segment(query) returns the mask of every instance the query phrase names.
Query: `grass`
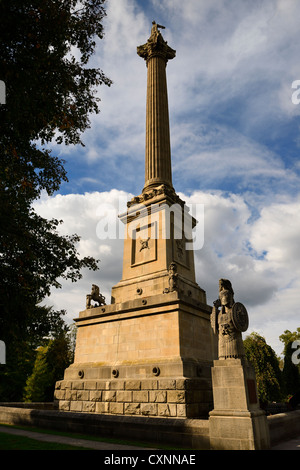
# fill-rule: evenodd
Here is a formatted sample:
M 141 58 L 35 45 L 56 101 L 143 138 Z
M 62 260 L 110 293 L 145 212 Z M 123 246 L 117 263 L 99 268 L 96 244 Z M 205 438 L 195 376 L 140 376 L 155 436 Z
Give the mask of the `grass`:
M 113 444 L 128 445 L 145 448 L 154 448 L 164 450 L 180 450 L 183 448 L 177 447 L 173 447 L 163 446 L 156 443 L 152 444 L 138 441 L 131 441 L 118 439 L 98 437 L 94 435 L 66 432 L 28 426 L 21 426 L 5 424 L 0 423 L 1 426 L 5 426 L 11 429 L 29 430 L 35 432 L 54 435 L 71 437 L 72 438 L 102 442 Z M 46 442 L 39 441 L 26 437 L 4 433 L 0 432 L 0 450 L 17 450 L 15 449 L 24 450 L 88 450 L 87 448 L 71 446 L 69 445 Z
M 141 447 L 153 447 L 153 445 L 145 443 L 126 440 L 117 439 L 109 438 L 105 438 L 93 435 L 59 431 L 49 429 L 41 428 L 30 426 L 21 426 L 5 424 L 0 423 L 2 426 L 6 426 L 10 428 L 25 430 L 29 430 L 29 431 L 52 435 L 65 436 L 78 439 L 88 440 L 100 442 L 105 442 L 115 444 L 140 446 Z
M 27 437 L 2 433 L 0 435 L 0 450 L 90 450 L 86 448 L 68 445 L 56 443 L 38 441 Z

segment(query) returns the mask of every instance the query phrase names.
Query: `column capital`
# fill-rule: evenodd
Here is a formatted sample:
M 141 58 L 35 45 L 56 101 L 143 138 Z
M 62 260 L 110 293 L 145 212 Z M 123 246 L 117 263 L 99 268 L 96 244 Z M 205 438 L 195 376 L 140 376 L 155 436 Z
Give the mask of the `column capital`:
M 168 46 L 167 41 L 164 40 L 162 35 L 158 28 L 164 28 L 164 26 L 158 25 L 154 20 L 152 23 L 153 25 L 151 29 L 151 34 L 147 42 L 143 45 L 137 47 L 137 54 L 146 60 L 147 64 L 151 57 L 162 57 L 166 62 L 174 58 L 176 54 L 175 50 Z

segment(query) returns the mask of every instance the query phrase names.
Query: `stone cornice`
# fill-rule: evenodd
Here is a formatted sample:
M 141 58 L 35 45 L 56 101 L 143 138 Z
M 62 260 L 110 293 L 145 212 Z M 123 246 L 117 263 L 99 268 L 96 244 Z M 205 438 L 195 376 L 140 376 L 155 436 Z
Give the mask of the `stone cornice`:
M 133 197 L 131 200 L 126 203 L 128 208 L 137 204 L 146 204 L 150 202 L 157 202 L 155 198 L 159 197 L 159 196 L 163 198 L 167 198 L 172 201 L 172 205 L 173 204 L 177 203 L 184 207 L 185 202 L 181 200 L 179 196 L 178 196 L 173 188 L 163 184 L 158 186 L 144 191 L 141 195 Z

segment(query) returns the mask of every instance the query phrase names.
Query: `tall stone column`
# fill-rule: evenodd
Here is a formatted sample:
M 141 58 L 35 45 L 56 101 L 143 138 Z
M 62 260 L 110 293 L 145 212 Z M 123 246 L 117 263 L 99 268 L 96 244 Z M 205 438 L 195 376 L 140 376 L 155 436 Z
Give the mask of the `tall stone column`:
M 145 161 L 145 183 L 144 192 L 151 187 L 158 186 L 162 184 L 172 187 L 171 156 L 170 143 L 169 120 L 168 102 L 166 72 L 166 67 L 167 61 L 175 57 L 175 51 L 167 45 L 158 29 L 162 27 L 153 22 L 151 35 L 146 44 L 138 47 L 137 50 L 138 55 L 146 60 L 148 70 L 147 75 L 147 93 L 146 116 L 146 138 Z
M 153 22 L 150 37 L 146 44 L 138 47 L 138 54 L 146 60 L 148 77 L 147 88 L 146 153 L 145 186 L 141 194 L 128 201 L 126 211 L 118 216 L 125 225 L 123 268 L 122 279 L 112 287 L 110 305 L 105 305 L 105 300 L 95 284 L 87 298 L 86 309 L 80 312 L 76 322 L 78 329 L 74 362 L 65 372 L 64 380 L 57 382 L 55 395 L 61 410 L 127 415 L 133 415 L 175 418 L 192 418 L 207 417 L 212 405 L 211 370 L 214 348 L 214 341 L 210 325 L 211 306 L 207 305 L 205 291 L 196 283 L 193 250 L 191 245 L 196 221 L 172 186 L 169 123 L 166 72 L 167 61 L 175 57 L 175 51 L 168 46 L 159 31 L 160 26 Z M 206 446 L 208 437 L 206 433 L 203 437 Z

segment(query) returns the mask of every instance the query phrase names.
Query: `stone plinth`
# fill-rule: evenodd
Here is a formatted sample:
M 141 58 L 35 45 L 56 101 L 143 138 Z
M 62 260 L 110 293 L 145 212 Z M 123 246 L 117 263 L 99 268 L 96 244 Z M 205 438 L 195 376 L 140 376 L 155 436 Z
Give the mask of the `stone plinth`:
M 74 363 L 65 371 L 64 380 L 57 383 L 55 395 L 61 410 L 156 416 L 185 417 L 194 417 L 207 416 L 212 406 L 212 394 L 210 373 L 213 341 L 207 341 L 212 335 L 209 322 L 210 307 L 177 292 L 172 292 L 146 298 L 141 298 L 119 304 L 113 304 L 82 311 L 76 322 L 78 330 Z
M 188 219 L 191 231 L 195 221 L 185 208 L 183 202 L 177 199 L 176 218 L 170 208 L 176 195 L 161 188 L 148 195 L 143 204 L 130 204 L 128 212 L 122 216 L 128 233 L 124 241 L 123 278 L 112 289 L 112 304 L 84 309 L 75 320 L 78 328 L 74 363 L 65 372 L 64 380 L 58 383 L 55 397 L 59 400 L 59 408 L 63 410 L 115 414 L 197 418 L 207 416 L 212 407 L 211 366 L 216 353 L 215 337 L 210 325 L 211 307 L 207 305 L 205 291 L 199 287 L 195 280 L 194 253 L 186 248 L 186 237 L 191 238 L 181 223 L 182 218 Z M 165 236 L 165 228 L 168 224 L 171 230 Z
M 197 222 L 190 214 L 183 201 L 176 195 L 175 191 L 168 190 L 164 187 L 160 187 L 135 198 L 129 202 L 127 212 L 119 216 L 126 226 L 124 242 L 123 271 L 121 281 L 112 288 L 112 303 L 121 303 L 134 298 L 151 296 L 162 293 L 169 288 L 168 280 L 170 263 L 175 262 L 178 275 L 178 289 L 203 303 L 207 303 L 205 291 L 198 286 L 195 279 L 194 252 L 191 248 L 193 236 L 193 229 Z
M 224 449 L 231 450 L 253 450 L 268 449 L 270 445 L 269 438 L 269 432 L 265 412 L 259 408 L 255 374 L 254 370 L 250 363 L 244 359 L 227 359 L 214 361 L 214 366 L 212 369 L 212 377 L 214 408 L 210 413 L 209 423 L 210 435 L 211 449 L 220 450 Z

